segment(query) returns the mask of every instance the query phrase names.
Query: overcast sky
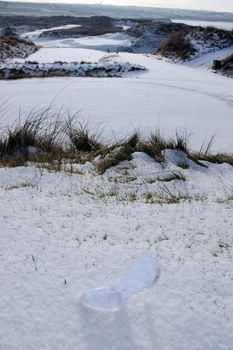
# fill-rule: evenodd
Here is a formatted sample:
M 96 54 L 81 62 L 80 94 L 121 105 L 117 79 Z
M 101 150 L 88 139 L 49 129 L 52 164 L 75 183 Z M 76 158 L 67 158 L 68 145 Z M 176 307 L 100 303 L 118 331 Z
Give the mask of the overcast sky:
M 104 5 L 108 4 L 117 5 L 145 6 L 160 7 L 165 7 L 186 9 L 197 10 L 203 10 L 229 12 L 233 12 L 233 0 L 8 0 L 11 1 L 15 1 L 48 2 L 52 3 L 55 2 L 65 3 L 90 4 L 96 4 L 100 3 Z
M 91 4 L 96 3 L 108 4 L 121 5 L 144 6 L 179 8 L 188 9 L 205 10 L 220 11 L 233 12 L 233 0 L 95 0 L 38 0 L 27 0 L 25 1 L 46 2 L 57 2 L 82 3 Z
M 222 11 L 233 12 L 233 0 L 102 0 L 102 3 L 107 3 L 111 2 L 112 3 L 124 5 L 128 4 L 130 5 L 153 6 L 161 7 L 182 8 L 190 9 L 205 10 Z

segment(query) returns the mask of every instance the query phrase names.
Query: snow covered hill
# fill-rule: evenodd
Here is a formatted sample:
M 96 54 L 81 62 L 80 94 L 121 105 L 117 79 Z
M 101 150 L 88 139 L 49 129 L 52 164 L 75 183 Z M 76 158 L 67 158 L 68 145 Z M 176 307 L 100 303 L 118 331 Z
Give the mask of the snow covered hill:
M 24 40 L 20 38 L 14 34 L 10 34 L 12 35 L 8 35 L 0 36 L 0 62 L 6 60 L 6 59 L 19 58 L 25 58 L 35 52 L 37 49 L 36 45 L 34 43 Z
M 158 49 L 157 53 L 163 56 L 180 62 L 191 61 L 206 54 L 211 53 L 215 53 L 223 49 L 232 48 L 233 44 L 233 35 L 231 31 L 224 30 L 211 27 L 203 28 L 205 27 L 195 27 L 191 30 L 190 27 L 180 31 L 172 32 L 161 44 Z
M 203 142 L 208 140 L 215 134 L 215 142 L 213 146 L 213 151 L 232 152 L 232 107 L 233 95 L 232 80 L 214 74 L 209 71 L 166 62 L 153 56 L 124 53 L 114 54 L 100 51 L 73 48 L 71 42 L 71 48 L 43 48 L 27 59 L 31 61 L 44 62 L 53 62 L 58 59 L 62 61 L 74 62 L 74 60 L 90 62 L 127 62 L 141 65 L 147 68 L 147 71 L 120 78 L 105 78 L 101 79 L 76 77 L 37 79 L 32 79 L 1 81 L 0 86 L 4 92 L 2 99 L 8 100 L 8 107 L 1 118 L 2 126 L 12 124 L 18 118 L 19 110 L 21 111 L 21 120 L 25 119 L 32 109 L 37 110 L 45 108 L 50 105 L 56 95 L 53 105 L 54 111 L 63 107 L 64 113 L 67 109 L 71 115 L 79 111 L 80 118 L 90 122 L 94 125 L 103 124 L 103 136 L 106 141 L 114 139 L 116 140 L 128 135 L 136 128 L 146 135 L 159 126 L 166 136 L 173 136 L 177 129 L 192 134 L 191 145 L 196 151 L 200 148 Z
M 129 61 L 129 67 L 144 66 L 146 71 L 126 73 L 122 78 L 72 77 L 36 78 L 0 81 L 0 127 L 1 131 L 0 144 L 0 344 L 0 350 L 162 350 L 231 350 L 233 342 L 233 274 L 232 270 L 233 248 L 233 168 L 232 164 L 233 80 L 200 68 L 202 63 L 206 69 L 213 54 L 208 53 L 196 59 L 196 65 L 191 66 L 169 62 L 154 55 L 117 52 L 118 45 L 129 46 L 133 43 L 125 33 L 106 36 L 39 41 L 42 48 L 27 58 L 10 60 L 10 65 L 27 65 L 29 60 L 42 67 L 53 66 L 57 60 L 71 66 L 73 61 L 79 68 L 85 60 L 89 66 L 125 67 L 124 63 Z M 82 303 L 87 292 L 114 280 L 146 251 L 158 258 L 161 266 L 161 275 L 156 285 L 129 299 L 119 311 L 94 310 Z M 61 153 L 53 153 L 52 142 L 60 124 L 55 123 L 64 116 L 76 126 L 85 125 L 81 130 L 96 135 L 102 130 L 100 147 L 103 151 L 84 161 L 86 155 L 67 153 L 63 159 L 60 145 L 67 142 L 67 123 L 57 148 Z M 215 157 L 197 160 L 179 147 L 173 148 L 171 139 L 179 132 L 190 137 L 190 149 L 204 152 L 211 137 L 215 135 L 212 153 L 226 152 L 219 165 Z M 142 149 L 143 136 L 150 136 L 157 128 L 167 137 L 169 146 L 161 151 L 162 161 Z M 122 147 L 119 141 L 136 131 L 143 135 L 137 141 L 141 148 L 122 159 Z M 51 151 L 47 154 L 40 138 L 32 145 L 33 137 L 39 134 L 44 116 L 50 117 L 45 134 L 47 146 Z M 32 129 L 26 124 L 33 135 L 24 140 L 17 126 L 34 116 L 39 123 L 34 123 Z M 135 280 L 130 279 L 123 285 L 130 289 Z M 27 33 L 37 41 L 39 31 Z M 24 151 L 28 156 L 24 162 L 20 159 Z M 80 135 L 74 132 L 70 137 Z M 107 149 L 106 145 L 116 145 Z

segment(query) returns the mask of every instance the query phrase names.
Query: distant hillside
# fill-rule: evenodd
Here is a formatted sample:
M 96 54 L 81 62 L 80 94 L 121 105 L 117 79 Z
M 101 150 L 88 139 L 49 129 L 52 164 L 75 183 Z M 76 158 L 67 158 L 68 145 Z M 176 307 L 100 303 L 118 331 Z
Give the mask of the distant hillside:
M 34 43 L 23 40 L 13 33 L 8 32 L 0 37 L 0 61 L 4 61 L 5 59 L 16 58 L 25 58 L 36 51 L 37 51 L 37 47 Z
M 232 31 L 223 30 L 212 27 L 202 28 L 204 27 L 186 27 L 186 29 L 178 32 L 174 32 L 169 35 L 161 44 L 157 50 L 156 53 L 165 57 L 176 60 L 185 60 L 193 58 L 205 53 L 214 52 L 218 50 L 223 49 L 229 47 L 233 45 L 233 35 Z
M 154 7 L 119 6 L 107 5 L 91 5 L 75 4 L 35 3 L 0 1 L 0 12 L 2 16 L 9 15 L 47 16 L 56 16 L 60 15 L 79 16 L 95 16 L 93 15 L 103 16 L 101 15 L 117 18 L 149 18 L 153 19 L 160 18 L 168 18 L 201 20 L 220 21 L 233 21 L 233 13 L 216 12 L 175 9 L 156 8 Z

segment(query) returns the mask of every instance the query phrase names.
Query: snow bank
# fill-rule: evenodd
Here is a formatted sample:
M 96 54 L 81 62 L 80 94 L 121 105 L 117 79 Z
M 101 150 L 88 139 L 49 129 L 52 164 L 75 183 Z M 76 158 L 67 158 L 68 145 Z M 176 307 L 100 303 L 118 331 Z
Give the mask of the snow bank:
M 125 73 L 133 72 L 138 71 L 144 71 L 145 69 L 143 66 L 135 65 L 128 63 L 118 63 L 114 62 L 108 63 L 102 63 L 71 62 L 69 63 L 60 61 L 51 63 L 40 63 L 36 62 L 26 61 L 21 63 L 19 62 L 14 62 L 0 65 L 0 79 L 17 79 L 35 77 L 67 76 L 86 77 L 86 76 L 97 77 L 121 77 Z

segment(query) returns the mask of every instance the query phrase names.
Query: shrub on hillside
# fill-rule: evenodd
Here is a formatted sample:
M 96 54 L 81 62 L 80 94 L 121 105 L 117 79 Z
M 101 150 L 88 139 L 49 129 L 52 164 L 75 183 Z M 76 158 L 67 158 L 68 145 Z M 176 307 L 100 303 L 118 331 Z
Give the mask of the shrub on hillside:
M 75 151 L 82 152 L 86 152 L 97 151 L 102 148 L 104 147 L 100 141 L 101 133 L 94 131 L 95 128 L 92 128 L 89 123 L 83 123 L 79 122 L 75 128 L 72 124 L 72 120 L 67 121 L 67 131 L 70 142 L 70 147 Z
M 36 160 L 36 158 L 46 155 L 54 159 L 60 158 L 63 153 L 62 145 L 63 128 L 59 120 L 52 120 L 49 122 L 46 114 L 42 114 L 40 115 L 29 115 L 27 119 L 21 124 L 17 124 L 7 129 L 0 139 L 0 163 L 13 163 L 11 164 L 19 163 L 23 163 L 28 160 Z
M 37 46 L 33 43 L 25 40 L 19 37 L 16 34 L 12 33 L 0 37 L 0 60 L 3 60 L 11 58 L 25 58 L 31 54 L 37 51 Z
M 193 46 L 190 40 L 186 37 L 187 33 L 185 31 L 181 31 L 179 32 L 175 32 L 169 35 L 169 36 L 159 47 L 156 53 L 162 54 L 164 56 L 170 58 L 174 58 L 183 60 L 188 58 L 196 52 L 196 50 Z

